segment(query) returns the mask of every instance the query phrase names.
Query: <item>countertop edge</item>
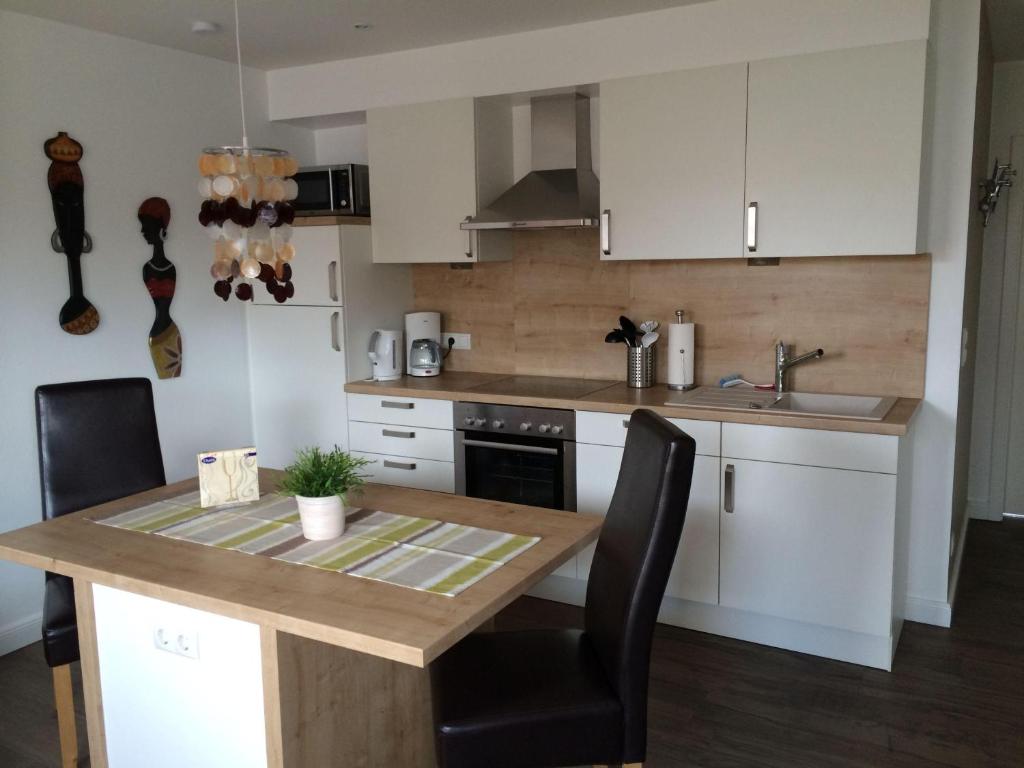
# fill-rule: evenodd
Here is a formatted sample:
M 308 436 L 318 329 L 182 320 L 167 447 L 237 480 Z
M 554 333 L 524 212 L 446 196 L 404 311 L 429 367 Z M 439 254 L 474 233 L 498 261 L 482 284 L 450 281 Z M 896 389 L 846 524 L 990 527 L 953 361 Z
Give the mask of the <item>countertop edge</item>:
M 602 394 L 619 389 L 619 384 L 604 388 L 578 399 L 550 398 L 479 393 L 470 389 L 437 387 L 431 389 L 410 387 L 399 381 L 393 383 L 359 380 L 345 383 L 344 392 L 358 394 L 540 407 L 622 414 L 628 414 L 640 408 L 648 409 L 666 417 L 694 420 L 873 434 L 896 436 L 905 436 L 923 401 L 919 398 L 899 398 L 883 421 L 874 421 L 828 417 L 767 414 L 705 408 L 691 408 L 643 403 L 627 403 L 601 398 Z

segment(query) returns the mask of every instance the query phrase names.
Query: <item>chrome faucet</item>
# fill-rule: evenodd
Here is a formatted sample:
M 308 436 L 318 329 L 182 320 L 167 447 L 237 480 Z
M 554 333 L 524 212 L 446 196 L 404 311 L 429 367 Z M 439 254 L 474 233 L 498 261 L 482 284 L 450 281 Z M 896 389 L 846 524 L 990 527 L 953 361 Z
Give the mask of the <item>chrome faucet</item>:
M 785 373 L 788 369 L 808 360 L 821 358 L 825 352 L 821 349 L 817 349 L 794 358 L 789 357 L 789 349 L 783 341 L 778 341 L 776 348 L 776 354 L 774 388 L 777 395 L 781 395 L 785 390 L 784 383 Z

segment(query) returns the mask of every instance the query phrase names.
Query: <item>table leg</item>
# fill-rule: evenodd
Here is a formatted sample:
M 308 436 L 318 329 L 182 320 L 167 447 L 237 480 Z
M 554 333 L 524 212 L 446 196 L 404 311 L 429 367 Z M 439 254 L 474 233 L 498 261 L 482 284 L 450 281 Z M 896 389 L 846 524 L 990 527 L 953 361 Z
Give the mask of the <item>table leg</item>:
M 97 646 L 97 640 L 93 599 L 93 583 L 80 579 L 74 579 L 74 585 L 76 612 L 76 618 L 80 652 L 80 660 L 89 748 L 89 763 L 92 768 L 107 768 L 108 764 Z
M 429 669 L 418 668 L 286 633 L 263 629 L 264 693 L 266 705 L 269 765 L 293 768 L 334 765 L 375 767 L 436 768 Z

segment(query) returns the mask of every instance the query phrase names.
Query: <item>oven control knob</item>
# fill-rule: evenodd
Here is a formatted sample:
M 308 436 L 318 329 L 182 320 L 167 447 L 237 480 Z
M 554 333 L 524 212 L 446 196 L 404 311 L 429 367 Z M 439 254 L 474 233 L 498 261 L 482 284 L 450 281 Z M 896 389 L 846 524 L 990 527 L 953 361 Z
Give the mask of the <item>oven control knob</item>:
M 561 425 L 555 425 L 551 427 L 551 433 L 554 435 L 561 435 L 564 429 Z
M 538 431 L 541 433 L 546 433 L 551 429 L 551 425 L 546 423 L 542 424 L 538 427 Z
M 474 425 L 478 427 L 483 427 L 487 423 L 485 418 L 478 417 L 474 419 Z
M 532 429 L 532 423 L 530 422 L 524 422 L 520 424 L 520 430 L 523 431 L 528 431 Z
M 502 429 L 505 425 L 503 420 L 499 419 L 496 419 L 492 421 L 491 427 L 495 429 Z
M 474 423 L 474 418 L 470 416 L 466 416 L 465 418 L 464 416 L 464 424 L 467 426 L 472 426 Z

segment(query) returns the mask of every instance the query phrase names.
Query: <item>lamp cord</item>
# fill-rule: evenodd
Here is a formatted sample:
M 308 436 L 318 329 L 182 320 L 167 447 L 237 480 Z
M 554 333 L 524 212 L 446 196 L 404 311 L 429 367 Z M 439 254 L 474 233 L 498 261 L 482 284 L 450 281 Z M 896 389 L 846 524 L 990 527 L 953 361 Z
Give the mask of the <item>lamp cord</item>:
M 239 24 L 239 17 L 238 0 L 234 0 L 235 32 L 239 88 L 241 117 L 242 135 L 242 146 L 248 149 L 248 142 L 245 117 L 245 109 L 242 65 L 241 54 Z

